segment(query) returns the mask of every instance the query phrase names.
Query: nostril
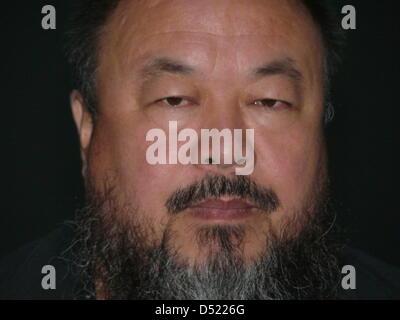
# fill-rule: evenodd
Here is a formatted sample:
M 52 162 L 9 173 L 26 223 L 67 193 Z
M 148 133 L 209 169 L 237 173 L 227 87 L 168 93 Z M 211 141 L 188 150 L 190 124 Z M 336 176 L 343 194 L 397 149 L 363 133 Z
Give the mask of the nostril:
M 229 167 L 233 165 L 231 162 L 227 163 L 221 162 L 223 163 L 218 162 L 218 161 L 213 159 L 212 157 L 207 157 L 209 158 L 205 158 L 204 162 L 201 163 L 206 164 L 214 164 L 219 165 L 223 167 Z M 245 158 L 241 158 L 238 160 L 234 162 L 238 165 L 241 165 L 245 163 L 246 161 L 246 159 Z
M 205 160 L 200 163 L 202 164 L 217 164 L 217 161 L 214 161 L 212 157 L 208 157 L 203 159 Z

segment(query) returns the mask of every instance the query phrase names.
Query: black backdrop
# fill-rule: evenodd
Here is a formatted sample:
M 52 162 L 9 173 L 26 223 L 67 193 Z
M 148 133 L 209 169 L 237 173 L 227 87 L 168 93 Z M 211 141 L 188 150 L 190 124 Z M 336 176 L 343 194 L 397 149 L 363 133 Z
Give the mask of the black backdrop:
M 66 18 L 70 9 L 70 1 L 52 1 L 30 0 L 1 5 L 2 13 L 1 32 L 2 52 L 7 55 L 1 61 L 1 73 L 4 83 L 1 87 L 2 125 L 6 139 L 2 149 L 6 163 L 3 167 L 3 184 L 6 188 L 3 209 L 0 216 L 0 256 L 7 254 L 26 242 L 44 235 L 66 219 L 72 219 L 74 212 L 82 200 L 82 186 L 78 142 L 69 107 L 68 95 L 70 90 L 69 72 L 63 53 L 63 46 Z M 348 227 L 350 243 L 390 263 L 400 266 L 400 213 L 397 206 L 398 195 L 397 180 L 397 137 L 399 97 L 398 79 L 400 70 L 399 21 L 396 0 L 359 0 L 355 1 L 337 1 L 342 5 L 353 4 L 357 11 L 357 29 L 347 31 L 348 41 L 344 62 L 334 84 L 335 120 L 328 128 L 328 137 L 334 189 L 341 206 L 339 220 Z M 57 30 L 43 30 L 41 26 L 41 7 L 47 4 L 54 5 L 57 11 Z

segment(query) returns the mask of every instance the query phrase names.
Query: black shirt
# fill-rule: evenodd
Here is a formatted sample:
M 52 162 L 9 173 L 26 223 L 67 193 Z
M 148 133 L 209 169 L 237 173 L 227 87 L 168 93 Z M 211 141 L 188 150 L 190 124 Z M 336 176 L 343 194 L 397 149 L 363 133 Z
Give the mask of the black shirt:
M 0 263 L 0 299 L 85 299 L 81 286 L 71 264 L 64 254 L 71 244 L 73 233 L 72 228 L 67 225 L 63 225 L 45 237 L 30 243 L 21 248 L 4 259 Z M 343 264 L 354 265 L 356 272 L 356 289 L 341 290 L 339 299 L 400 299 L 400 270 L 383 262 L 371 257 L 360 251 L 346 246 L 342 258 Z M 50 289 L 46 290 L 42 288 L 42 280 L 45 275 L 41 272 L 44 265 L 53 265 L 56 271 L 56 289 Z

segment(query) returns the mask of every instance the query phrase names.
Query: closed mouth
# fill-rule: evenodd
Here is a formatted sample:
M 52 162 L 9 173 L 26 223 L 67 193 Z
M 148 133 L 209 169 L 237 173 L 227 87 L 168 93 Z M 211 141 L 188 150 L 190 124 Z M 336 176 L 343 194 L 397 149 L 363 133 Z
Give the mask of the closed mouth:
M 209 220 L 209 219 L 218 220 L 229 220 L 236 219 L 234 220 L 245 218 L 255 213 L 257 207 L 244 200 L 240 199 L 232 199 L 228 200 L 216 199 L 208 199 L 204 201 L 189 207 L 190 210 L 196 217 Z

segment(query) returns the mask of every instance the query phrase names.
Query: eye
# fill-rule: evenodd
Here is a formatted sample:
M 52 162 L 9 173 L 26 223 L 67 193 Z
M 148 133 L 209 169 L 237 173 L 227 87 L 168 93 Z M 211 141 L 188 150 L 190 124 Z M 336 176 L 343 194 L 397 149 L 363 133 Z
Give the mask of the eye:
M 172 96 L 170 97 L 169 97 L 158 100 L 158 102 L 162 102 L 162 103 L 166 104 L 171 107 L 180 107 L 190 102 L 188 100 L 178 96 Z
M 291 104 L 287 102 L 279 100 L 273 99 L 260 99 L 262 100 L 257 100 L 252 103 L 252 104 L 257 105 L 259 105 L 266 108 L 275 109 L 279 107 L 291 107 Z

